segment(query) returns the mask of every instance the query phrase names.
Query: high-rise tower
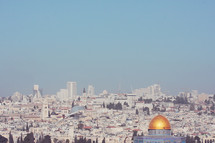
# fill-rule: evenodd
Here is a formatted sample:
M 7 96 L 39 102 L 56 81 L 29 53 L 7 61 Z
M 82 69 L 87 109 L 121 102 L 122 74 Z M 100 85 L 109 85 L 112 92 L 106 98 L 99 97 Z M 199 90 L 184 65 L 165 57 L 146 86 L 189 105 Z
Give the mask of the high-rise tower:
M 85 88 L 84 87 L 82 96 L 85 97 L 87 96 Z
M 67 83 L 68 97 L 74 100 L 76 98 L 77 94 L 77 83 L 75 82 L 67 82 Z
M 88 86 L 88 91 L 87 96 L 90 97 L 94 95 L 95 94 L 94 91 L 94 87 L 91 85 Z
M 41 98 L 41 90 L 39 89 L 39 85 L 34 85 L 33 92 L 33 97 L 36 98 Z
M 33 90 L 33 98 L 32 96 L 31 101 L 36 102 L 40 100 L 42 96 L 42 91 L 43 90 L 39 89 L 39 85 L 34 85 Z

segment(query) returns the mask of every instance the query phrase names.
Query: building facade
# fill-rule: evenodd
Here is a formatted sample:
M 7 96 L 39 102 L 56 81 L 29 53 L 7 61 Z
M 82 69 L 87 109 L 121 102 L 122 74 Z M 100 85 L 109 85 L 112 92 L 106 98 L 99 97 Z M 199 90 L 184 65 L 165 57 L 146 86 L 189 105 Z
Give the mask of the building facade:
M 88 91 L 87 96 L 90 97 L 91 97 L 95 95 L 94 87 L 91 85 L 88 86 Z
M 74 100 L 76 98 L 77 94 L 77 83 L 75 82 L 67 82 L 67 83 L 68 97 Z

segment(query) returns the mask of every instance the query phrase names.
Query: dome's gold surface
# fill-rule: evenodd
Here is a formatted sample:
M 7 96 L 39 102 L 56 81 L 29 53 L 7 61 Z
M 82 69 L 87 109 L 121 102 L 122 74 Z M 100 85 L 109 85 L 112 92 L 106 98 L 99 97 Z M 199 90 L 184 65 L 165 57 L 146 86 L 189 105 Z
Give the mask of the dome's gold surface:
M 154 117 L 151 121 L 149 125 L 149 129 L 171 129 L 170 123 L 169 123 L 168 119 L 167 119 L 163 116 L 161 115 L 157 115 L 159 116 Z

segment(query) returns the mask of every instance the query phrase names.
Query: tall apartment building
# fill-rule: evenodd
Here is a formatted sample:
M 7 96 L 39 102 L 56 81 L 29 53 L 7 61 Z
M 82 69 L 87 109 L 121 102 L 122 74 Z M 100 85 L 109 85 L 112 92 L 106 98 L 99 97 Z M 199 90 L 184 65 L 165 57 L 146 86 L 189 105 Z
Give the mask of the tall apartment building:
M 72 99 L 75 99 L 77 95 L 77 83 L 75 82 L 67 82 L 67 83 L 68 97 Z
M 88 91 L 87 96 L 90 97 L 94 95 L 95 95 L 94 89 L 95 88 L 91 85 L 88 86 Z
M 39 85 L 34 85 L 33 90 L 33 97 L 36 98 L 41 98 L 41 90 L 39 89 Z
M 68 90 L 66 89 L 60 89 L 59 93 L 58 91 L 57 93 L 57 97 L 61 100 L 68 100 Z

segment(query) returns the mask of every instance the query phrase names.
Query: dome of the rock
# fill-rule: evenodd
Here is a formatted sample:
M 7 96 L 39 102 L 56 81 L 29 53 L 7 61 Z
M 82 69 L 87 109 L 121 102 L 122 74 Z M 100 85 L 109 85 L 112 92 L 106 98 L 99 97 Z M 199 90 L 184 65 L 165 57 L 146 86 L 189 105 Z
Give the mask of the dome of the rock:
M 149 125 L 149 129 L 152 130 L 159 130 L 163 129 L 167 130 L 171 130 L 171 127 L 169 122 L 168 119 L 167 119 L 163 116 L 161 115 L 157 115 L 159 116 L 154 117 L 151 121 Z

